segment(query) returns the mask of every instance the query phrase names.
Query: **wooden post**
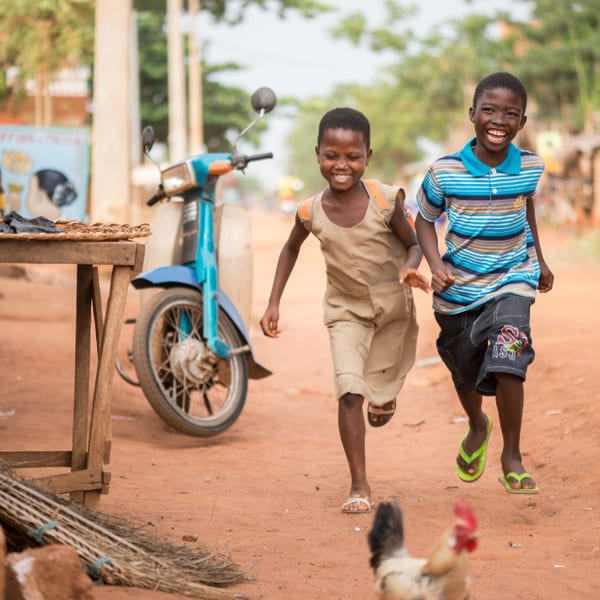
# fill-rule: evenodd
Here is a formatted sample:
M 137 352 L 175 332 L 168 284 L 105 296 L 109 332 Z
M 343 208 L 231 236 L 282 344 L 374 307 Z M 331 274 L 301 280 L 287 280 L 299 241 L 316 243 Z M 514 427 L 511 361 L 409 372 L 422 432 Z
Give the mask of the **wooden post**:
M 185 158 L 187 149 L 186 136 L 185 81 L 185 74 L 183 44 L 181 25 L 182 13 L 182 0 L 167 0 L 168 79 L 169 95 L 169 150 L 171 163 Z
M 189 45 L 189 122 L 189 154 L 198 154 L 202 152 L 204 143 L 203 136 L 202 74 L 202 46 L 200 37 L 198 32 L 199 20 L 198 18 L 201 4 L 200 0 L 188 0 L 189 16 L 189 31 L 188 35 Z
M 95 16 L 95 37 L 92 152 L 90 213 L 92 222 L 103 222 L 126 223 L 129 219 L 130 175 L 130 68 L 130 44 L 132 0 L 103 0 L 96 3 Z

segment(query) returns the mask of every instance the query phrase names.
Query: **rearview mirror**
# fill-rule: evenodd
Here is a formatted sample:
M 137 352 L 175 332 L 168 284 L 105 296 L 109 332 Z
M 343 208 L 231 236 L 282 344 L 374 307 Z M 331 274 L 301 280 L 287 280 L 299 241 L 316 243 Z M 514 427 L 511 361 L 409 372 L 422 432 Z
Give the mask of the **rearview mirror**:
M 155 136 L 155 132 L 152 126 L 145 126 L 142 131 L 142 145 L 144 154 L 148 154 L 153 146 L 155 142 L 156 137 Z
M 276 106 L 276 96 L 272 89 L 265 87 L 261 87 L 254 92 L 251 97 L 251 105 L 255 112 L 259 113 L 263 112 L 268 113 Z

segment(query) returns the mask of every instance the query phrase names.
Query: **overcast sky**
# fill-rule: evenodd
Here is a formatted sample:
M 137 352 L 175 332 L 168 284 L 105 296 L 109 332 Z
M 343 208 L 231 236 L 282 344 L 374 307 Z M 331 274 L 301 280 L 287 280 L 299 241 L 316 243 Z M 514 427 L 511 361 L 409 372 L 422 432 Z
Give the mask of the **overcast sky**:
M 278 96 L 294 96 L 301 99 L 318 95 L 327 96 L 336 84 L 349 82 L 368 84 L 379 68 L 391 62 L 392 57 L 374 53 L 368 49 L 356 47 L 345 41 L 333 39 L 329 32 L 341 15 L 359 11 L 369 14 L 370 25 L 381 25 L 385 15 L 384 0 L 322 0 L 325 3 L 339 7 L 340 13 L 326 15 L 309 20 L 293 14 L 282 21 L 274 15 L 255 8 L 247 9 L 242 25 L 234 26 L 217 25 L 205 14 L 200 21 L 204 60 L 210 64 L 232 61 L 245 67 L 243 71 L 220 75 L 222 83 L 239 86 L 251 92 L 261 86 L 271 87 Z M 435 28 L 442 26 L 447 19 L 463 17 L 470 12 L 493 13 L 498 7 L 508 11 L 512 8 L 518 17 L 528 14 L 522 0 L 504 0 L 501 4 L 487 0 L 419 0 L 419 13 L 414 21 L 419 36 Z M 271 132 L 264 137 L 265 150 L 274 150 L 277 159 L 253 164 L 252 172 L 264 179 L 277 178 L 283 169 L 285 161 L 280 141 L 289 126 L 286 120 L 277 117 L 277 109 L 269 118 Z M 400 2 L 406 6 L 410 0 Z

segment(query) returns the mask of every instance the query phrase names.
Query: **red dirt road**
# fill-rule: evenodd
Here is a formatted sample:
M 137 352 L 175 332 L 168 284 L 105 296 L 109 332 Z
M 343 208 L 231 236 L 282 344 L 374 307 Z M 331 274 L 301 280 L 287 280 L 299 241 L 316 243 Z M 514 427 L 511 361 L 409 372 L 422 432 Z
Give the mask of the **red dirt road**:
M 254 214 L 254 263 L 253 342 L 257 358 L 275 372 L 270 378 L 251 382 L 246 407 L 234 427 L 218 437 L 204 440 L 187 437 L 168 428 L 155 416 L 140 391 L 114 376 L 112 411 L 111 492 L 101 498 L 99 510 L 131 519 L 132 524 L 152 522 L 155 530 L 176 544 L 188 544 L 182 536 L 198 535 L 198 545 L 227 552 L 255 579 L 231 589 L 257 599 L 375 599 L 366 538 L 373 515 L 341 515 L 339 508 L 349 489 L 349 478 L 338 434 L 327 336 L 320 317 L 324 277 L 321 255 L 314 239 L 306 243 L 281 305 L 283 335 L 277 340 L 264 338 L 256 325 L 265 305 L 277 256 L 291 223 L 272 215 Z M 404 510 L 407 545 L 413 555 L 425 555 L 452 518 L 453 501 L 462 497 L 474 507 L 480 524 L 480 546 L 469 559 L 474 600 L 520 598 L 554 600 L 600 598 L 600 425 L 598 369 L 600 314 L 596 307 L 600 291 L 600 264 L 569 258 L 566 250 L 575 234 L 541 229 L 547 261 L 555 273 L 555 290 L 539 297 L 533 309 L 533 340 L 537 355 L 527 382 L 522 448 L 526 467 L 533 473 L 542 491 L 539 496 L 508 495 L 499 484 L 501 439 L 499 426 L 491 435 L 486 473 L 474 484 L 461 484 L 454 472 L 454 458 L 466 427 L 446 369 L 434 361 L 436 328 L 427 295 L 416 290 L 420 331 L 417 361 L 399 398 L 397 414 L 387 427 L 367 430 L 368 470 L 375 503 L 397 496 Z M 27 268 L 29 280 L 0 278 L 0 374 L 0 450 L 69 447 L 73 356 L 74 270 L 64 267 Z M 99 586 L 94 590 L 98 600 L 165 600 L 181 596 L 130 588 Z M 126 316 L 135 316 L 138 294 L 132 288 Z M 128 347 L 132 332 L 124 325 L 121 347 Z M 487 399 L 486 410 L 498 422 L 494 401 Z

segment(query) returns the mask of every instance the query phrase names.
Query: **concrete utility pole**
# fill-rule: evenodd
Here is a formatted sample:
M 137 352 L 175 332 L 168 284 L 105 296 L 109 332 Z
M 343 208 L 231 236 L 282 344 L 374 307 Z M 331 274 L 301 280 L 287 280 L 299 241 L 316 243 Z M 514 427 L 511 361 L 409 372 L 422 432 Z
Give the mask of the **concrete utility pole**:
M 189 31 L 188 35 L 189 41 L 189 154 L 198 154 L 202 152 L 204 143 L 203 136 L 202 84 L 202 48 L 200 36 L 198 32 L 199 22 L 198 16 L 201 8 L 201 4 L 200 0 L 188 0 L 189 20 Z
M 182 19 L 182 0 L 167 0 L 168 56 L 169 117 L 169 146 L 171 162 L 184 159 L 187 155 L 185 77 L 183 42 L 181 23 Z
M 93 112 L 90 217 L 92 222 L 127 223 L 129 214 L 130 180 L 130 43 L 132 0 L 102 0 L 96 2 L 95 15 L 95 27 Z

